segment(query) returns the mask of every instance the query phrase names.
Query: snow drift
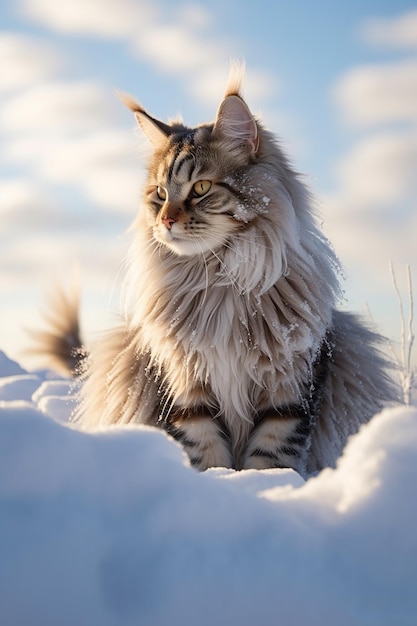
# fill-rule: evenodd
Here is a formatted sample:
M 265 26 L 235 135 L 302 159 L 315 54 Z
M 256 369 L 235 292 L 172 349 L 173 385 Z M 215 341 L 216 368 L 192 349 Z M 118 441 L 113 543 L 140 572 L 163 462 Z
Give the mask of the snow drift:
M 417 613 L 417 502 L 414 493 L 417 471 L 417 408 L 399 407 L 382 412 L 351 439 L 335 470 L 327 469 L 305 483 L 293 470 L 243 471 L 213 469 L 201 474 L 192 469 L 180 447 L 163 432 L 142 426 L 106 428 L 94 434 L 81 433 L 67 423 L 75 401 L 72 383 L 45 372 L 29 374 L 0 353 L 0 623 L 4 626 L 138 626 L 206 626 L 270 624 L 360 626 L 415 626 Z

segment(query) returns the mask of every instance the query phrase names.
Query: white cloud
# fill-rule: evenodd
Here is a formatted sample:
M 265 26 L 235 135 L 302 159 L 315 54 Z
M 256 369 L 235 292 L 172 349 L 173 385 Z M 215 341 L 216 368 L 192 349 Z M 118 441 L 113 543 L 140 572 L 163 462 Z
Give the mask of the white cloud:
M 338 207 L 349 207 L 349 212 L 356 211 L 362 212 L 371 209 L 377 213 L 382 210 L 388 211 L 387 215 L 402 213 L 401 208 L 411 206 L 417 196 L 417 58 L 409 57 L 389 64 L 383 63 L 353 68 L 338 81 L 333 90 L 333 98 L 344 120 L 359 128 L 362 132 L 346 156 L 341 159 L 335 169 L 339 188 L 335 202 Z M 363 29 L 364 35 L 369 39 L 377 36 L 388 41 L 394 37 L 411 37 L 411 33 L 417 33 L 417 10 L 397 18 L 367 21 Z
M 337 204 L 344 200 L 338 195 L 326 199 L 325 209 L 327 215 L 324 228 L 342 262 L 347 278 L 344 282 L 347 298 L 346 304 L 349 309 L 361 313 L 370 322 L 374 322 L 380 332 L 397 342 L 401 342 L 401 325 L 396 294 L 391 279 L 389 267 L 390 261 L 394 264 L 401 293 L 407 302 L 408 289 L 405 278 L 405 267 L 409 264 L 415 281 L 417 266 L 417 248 L 416 244 L 417 222 L 417 211 L 411 210 L 407 216 L 399 216 L 391 215 L 388 219 L 382 216 L 356 213 L 352 213 L 347 205 Z M 371 319 L 367 316 L 370 309 Z
M 381 278 L 381 285 L 386 283 L 388 263 L 389 259 L 399 263 L 408 263 L 417 268 L 417 250 L 416 243 L 417 221 L 417 213 L 411 206 L 408 211 L 400 210 L 404 207 L 398 206 L 398 217 L 394 213 L 388 216 L 354 211 L 351 204 L 338 194 L 326 196 L 324 204 L 326 214 L 325 229 L 335 247 L 336 251 L 344 262 L 362 266 L 363 270 L 373 272 Z M 370 290 L 375 286 L 368 282 L 368 287 Z
M 10 141 L 4 154 L 11 163 L 28 166 L 38 180 L 59 185 L 70 185 L 81 190 L 96 205 L 120 212 L 130 212 L 133 216 L 138 207 L 139 191 L 143 174 L 140 166 L 133 135 L 116 131 L 100 131 L 82 136 L 70 137 L 57 137 L 46 140 L 37 135 Z
M 131 0 L 75 0 L 64 4 L 51 0 L 23 0 L 22 7 L 26 16 L 58 32 L 121 40 L 135 56 L 148 62 L 158 71 L 186 79 L 183 86 L 192 96 L 201 101 L 212 103 L 218 100 L 217 92 L 223 93 L 230 60 L 240 48 L 239 42 L 220 37 L 214 30 L 210 13 L 202 6 L 191 4 L 173 8 L 149 1 Z M 248 92 L 253 92 L 257 105 L 263 97 L 272 93 L 276 82 L 264 73 L 253 72 L 246 82 Z
M 207 63 L 207 59 L 219 56 L 219 46 L 209 41 L 209 37 L 201 37 L 210 22 L 210 15 L 204 8 L 197 5 L 184 6 L 168 17 L 157 4 L 139 0 L 91 0 L 87 3 L 82 0 L 76 0 L 61 6 L 53 0 L 24 0 L 22 4 L 24 15 L 54 30 L 70 34 L 85 35 L 113 39 L 120 39 L 127 43 L 136 55 L 151 61 L 157 68 L 165 71 L 184 72 L 195 69 Z
M 183 74 L 195 73 L 196 80 L 203 78 L 206 70 L 212 66 L 220 65 L 224 66 L 222 59 L 228 59 L 228 47 L 222 42 L 216 42 L 212 40 L 205 40 L 200 37 L 200 33 L 185 28 L 183 24 L 161 25 L 157 28 L 153 28 L 143 34 L 134 44 L 135 51 L 143 58 L 149 59 L 157 69 L 164 72 L 171 72 Z
M 154 11 L 150 3 L 139 0 L 92 0 L 86 2 L 82 0 L 73 0 L 67 3 L 56 2 L 52 0 L 25 0 L 21 3 L 23 15 L 54 30 L 70 34 L 87 35 L 103 38 L 122 39 L 143 32 L 154 15 Z
M 211 43 L 208 36 L 201 38 L 210 20 L 207 11 L 197 6 L 191 7 L 183 7 L 178 15 L 168 20 L 158 6 L 149 2 L 135 2 L 131 0 L 91 0 L 87 3 L 82 0 L 75 0 L 60 7 L 54 0 L 24 0 L 23 5 L 25 14 L 35 20 L 50 27 L 51 29 L 73 34 L 122 39 L 128 44 L 135 54 L 152 62 L 161 71 L 186 72 L 197 68 L 218 56 L 220 51 L 218 43 Z
M 54 75 L 65 64 L 62 54 L 55 46 L 48 44 L 36 37 L 3 31 L 0 35 L 0 57 L 2 61 L 2 67 L 0 75 L 0 91 L 7 91 L 22 88 Z
M 417 219 L 417 57 L 411 56 L 390 63 L 383 62 L 353 68 L 339 79 L 331 93 L 343 123 L 357 131 L 349 148 L 339 159 L 335 167 L 335 190 L 325 198 L 325 229 L 347 270 L 355 307 L 363 309 L 365 302 L 373 302 L 389 333 L 395 333 L 394 326 L 398 315 L 394 291 L 390 281 L 388 264 L 391 260 L 398 269 L 408 263 L 414 271 L 417 266 L 417 250 L 416 243 Z M 417 45 L 417 11 L 393 19 L 368 21 L 362 29 L 363 37 L 369 42 L 412 49 Z
M 372 44 L 380 45 L 384 47 L 404 49 L 417 49 L 417 8 L 393 18 L 375 18 L 367 20 L 361 29 L 361 33 L 364 40 Z
M 40 190 L 38 186 L 25 178 L 20 177 L 11 179 L 0 179 L 0 214 L 1 218 L 0 225 L 0 233 L 5 222 L 5 218 L 15 214 L 23 209 L 30 209 L 30 207 L 43 206 L 51 206 L 51 199 L 44 192 Z
M 41 292 L 40 283 L 48 282 L 62 274 L 62 284 L 64 285 L 77 266 L 82 269 L 82 285 L 92 293 L 97 289 L 105 297 L 109 298 L 111 294 L 111 286 L 104 289 L 105 284 L 116 277 L 127 251 L 127 240 L 123 236 L 123 229 L 121 225 L 110 234 L 105 235 L 102 222 L 98 222 L 96 236 L 82 230 L 82 221 L 76 231 L 76 236 L 68 236 L 69 229 L 60 228 L 54 231 L 53 237 L 46 221 L 39 221 L 37 225 L 30 221 L 30 228 L 20 228 L 15 235 L 14 240 L 7 239 L 7 245 L 2 247 L 0 267 L 0 281 L 4 290 L 15 290 L 17 285 L 29 290 L 33 284 L 37 284 L 36 292 L 40 298 Z M 56 216 L 64 225 L 65 219 L 61 214 Z
M 336 102 L 346 120 L 350 123 L 361 126 L 367 126 L 390 122 L 412 121 L 417 122 L 417 59 L 411 58 L 389 64 L 368 65 L 355 68 L 343 76 L 336 85 L 333 94 Z
M 141 172 L 137 141 L 133 133 L 116 130 L 116 113 L 122 107 L 113 93 L 108 93 L 102 86 L 89 82 L 61 82 L 57 83 L 45 83 L 35 86 L 9 98 L 0 112 L 0 128 L 5 133 L 0 160 L 3 164 L 24 167 L 27 175 L 37 181 L 36 185 L 69 185 L 81 191 L 96 205 L 118 211 L 134 213 L 137 209 Z M 24 195 L 26 186 L 22 184 L 20 189 L 13 190 L 15 197 Z M 12 193 L 9 187 L 8 194 Z
M 44 83 L 30 88 L 8 100 L 0 112 L 0 128 L 3 132 L 28 134 L 28 132 L 41 131 L 45 137 L 57 132 L 63 135 L 94 129 L 115 119 L 114 111 L 118 105 L 116 98 L 109 98 L 109 94 L 103 87 L 87 81 L 76 82 L 54 82 Z
M 41 82 L 8 98 L 0 111 L 0 129 L 5 135 L 0 161 L 23 167 L 40 182 L 72 186 L 81 191 L 95 204 L 119 211 L 136 212 L 143 174 L 135 139 L 132 134 L 115 131 L 116 111 L 121 110 L 118 101 L 100 85 L 86 81 L 62 82 Z M 160 71 L 180 76 L 193 97 L 216 106 L 223 94 L 227 77 L 231 47 L 229 42 L 213 37 L 210 13 L 198 5 L 185 5 L 174 11 L 169 8 L 163 14 L 161 5 L 129 0 L 92 0 L 88 3 L 78 0 L 60 6 L 53 0 L 23 0 L 21 6 L 26 16 L 60 32 L 120 39 L 138 56 L 147 60 Z M 268 75 L 249 70 L 245 84 L 248 91 L 257 94 L 253 102 L 257 105 L 273 88 Z
M 359 211 L 392 207 L 412 198 L 417 198 L 417 133 L 389 132 L 381 132 L 374 135 L 368 136 L 355 144 L 351 152 L 340 161 L 337 167 L 338 180 L 346 203 L 350 204 L 350 211 Z
M 397 319 L 396 301 L 388 269 L 389 260 L 401 269 L 407 264 L 417 269 L 417 248 L 416 244 L 417 222 L 417 135 L 384 131 L 363 138 L 355 144 L 349 153 L 340 160 L 337 166 L 336 187 L 334 193 L 324 196 L 325 232 L 332 242 L 347 271 L 348 285 L 354 286 L 349 295 L 352 307 L 363 310 L 366 302 L 372 302 L 379 311 L 377 316 L 383 320 L 390 335 L 397 331 L 391 330 Z

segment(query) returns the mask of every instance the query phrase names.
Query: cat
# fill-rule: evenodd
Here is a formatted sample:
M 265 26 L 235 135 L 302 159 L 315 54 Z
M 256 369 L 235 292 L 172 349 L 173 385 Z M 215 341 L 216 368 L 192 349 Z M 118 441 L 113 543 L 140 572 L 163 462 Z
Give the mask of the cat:
M 87 430 L 103 425 L 137 423 L 160 427 L 181 443 L 193 466 L 200 470 L 215 466 L 239 469 L 292 468 L 304 477 L 336 463 L 349 436 L 386 404 L 398 401 L 398 394 L 389 372 L 390 365 L 381 351 L 382 339 L 353 314 L 335 308 L 341 296 L 338 258 L 319 228 L 313 202 L 300 176 L 294 171 L 275 138 L 251 112 L 242 95 L 243 71 L 232 73 L 214 122 L 190 128 L 179 121 L 167 124 L 152 117 L 134 98 L 122 96 L 152 147 L 141 210 L 136 220 L 125 287 L 126 310 L 118 327 L 108 331 L 84 359 L 81 347 L 76 309 L 64 300 L 55 325 L 44 337 L 44 349 L 66 366 L 74 368 L 74 353 L 83 364 L 83 398 L 75 420 Z

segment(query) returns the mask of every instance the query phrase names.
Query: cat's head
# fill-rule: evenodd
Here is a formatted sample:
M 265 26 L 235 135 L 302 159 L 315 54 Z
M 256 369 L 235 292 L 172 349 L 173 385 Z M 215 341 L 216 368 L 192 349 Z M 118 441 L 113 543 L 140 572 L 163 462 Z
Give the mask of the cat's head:
M 246 231 L 258 216 L 268 213 L 271 195 L 268 191 L 271 187 L 270 176 L 265 168 L 260 168 L 263 137 L 265 133 L 254 117 L 240 94 L 239 84 L 232 81 L 218 109 L 214 123 L 188 128 L 180 123 L 167 124 L 152 117 L 137 102 L 126 96 L 121 98 L 134 113 L 137 121 L 153 148 L 144 195 L 145 218 L 151 227 L 154 239 L 179 255 L 193 255 L 216 250 L 224 246 L 235 234 Z

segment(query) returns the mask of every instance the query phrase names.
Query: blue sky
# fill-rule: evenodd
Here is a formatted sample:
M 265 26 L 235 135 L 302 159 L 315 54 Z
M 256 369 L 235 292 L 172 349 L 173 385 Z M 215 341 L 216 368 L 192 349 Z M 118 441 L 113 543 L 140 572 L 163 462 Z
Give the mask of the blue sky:
M 0 156 L 0 347 L 17 358 L 26 341 L 22 328 L 38 324 L 46 290 L 55 281 L 68 285 L 78 264 L 83 298 L 82 314 L 87 335 L 107 324 L 118 307 L 118 286 L 127 245 L 124 233 L 136 213 L 143 176 L 143 143 L 131 117 L 114 95 L 117 89 L 132 93 L 155 115 L 166 120 L 180 112 L 189 125 L 212 120 L 225 86 L 230 58 L 246 59 L 245 95 L 249 105 L 280 138 L 296 168 L 307 175 L 307 181 L 317 198 L 324 226 L 346 270 L 346 305 L 363 313 L 367 303 L 378 326 L 392 338 L 399 338 L 398 305 L 388 269 L 392 260 L 405 296 L 404 264 L 409 263 L 417 279 L 417 3 L 396 0 L 337 3 L 323 0 L 286 2 L 259 0 L 255 3 L 214 0 L 196 3 L 142 0 L 73 0 L 69 4 L 50 0 L 17 0 L 0 3 L 0 138 L 2 149 Z

